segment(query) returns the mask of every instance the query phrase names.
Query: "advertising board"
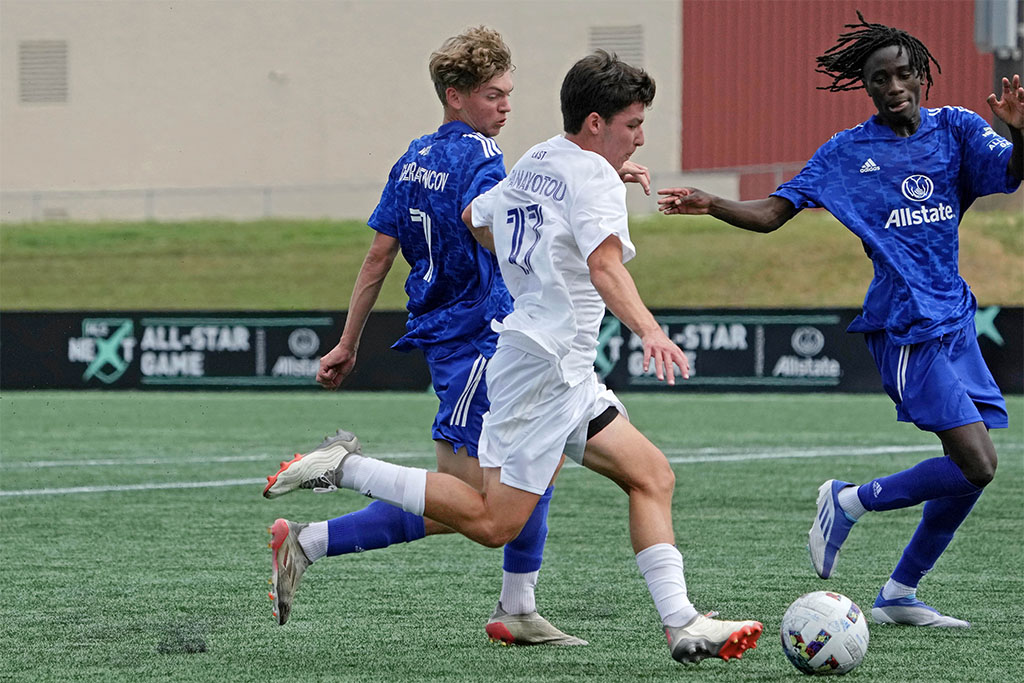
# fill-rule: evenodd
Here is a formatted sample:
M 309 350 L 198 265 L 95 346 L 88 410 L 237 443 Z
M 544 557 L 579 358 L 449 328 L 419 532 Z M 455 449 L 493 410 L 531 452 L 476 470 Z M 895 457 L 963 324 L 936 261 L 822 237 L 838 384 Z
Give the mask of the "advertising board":
M 334 346 L 344 325 L 344 311 L 266 312 L 198 312 L 182 313 L 122 311 L 118 312 L 7 312 L 0 314 L 0 389 L 316 389 L 314 379 L 321 355 Z M 641 340 L 609 313 L 602 323 L 595 366 L 600 377 L 612 390 L 694 392 L 723 391 L 814 391 L 869 392 L 882 390 L 878 374 L 861 335 L 845 332 L 859 309 L 706 309 L 653 311 L 666 332 L 689 356 L 691 379 L 669 387 L 655 379 L 653 367 L 644 372 Z M 344 384 L 347 389 L 427 391 L 431 379 L 421 353 L 399 353 L 389 348 L 405 331 L 406 313 L 395 311 L 371 314 L 364 331 L 356 369 Z M 980 307 L 975 320 L 981 350 L 1001 389 L 1007 393 L 1024 393 L 1024 308 Z

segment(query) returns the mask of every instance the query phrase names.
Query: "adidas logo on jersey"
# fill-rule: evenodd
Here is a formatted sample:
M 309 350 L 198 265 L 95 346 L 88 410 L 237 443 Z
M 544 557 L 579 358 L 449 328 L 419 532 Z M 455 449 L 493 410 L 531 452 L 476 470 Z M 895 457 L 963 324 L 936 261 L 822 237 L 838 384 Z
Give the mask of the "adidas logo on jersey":
M 431 150 L 432 147 L 433 146 L 429 145 L 418 151 L 418 154 L 424 156 L 428 155 Z
M 879 166 L 869 157 L 860 168 L 860 173 L 868 173 L 877 171 L 881 170 Z

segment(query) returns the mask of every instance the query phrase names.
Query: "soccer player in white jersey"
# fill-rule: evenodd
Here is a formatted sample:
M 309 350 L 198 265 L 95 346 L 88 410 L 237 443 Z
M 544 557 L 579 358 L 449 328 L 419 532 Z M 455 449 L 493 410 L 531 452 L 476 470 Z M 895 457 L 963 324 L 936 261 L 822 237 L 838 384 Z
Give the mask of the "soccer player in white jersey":
M 963 213 L 978 196 L 1016 190 L 1022 179 L 1024 92 L 1019 75 L 1002 79 L 1002 95 L 987 97 L 993 114 L 1008 125 L 1012 142 L 1000 137 L 978 114 L 959 107 L 920 108 L 921 87 L 931 85 L 930 62 L 938 64 L 920 41 L 905 31 L 865 21 L 858 11 L 860 23 L 847 25 L 837 44 L 818 59 L 819 71 L 832 77 L 831 91 L 865 88 L 878 113 L 825 143 L 797 176 L 764 199 L 737 203 L 689 187 L 659 190 L 661 209 L 668 214 L 708 214 L 741 228 L 766 234 L 780 227 L 804 207 L 824 207 L 860 238 L 876 272 L 859 315 L 848 330 L 862 333 L 881 373 L 883 386 L 896 405 L 897 419 L 937 434 L 944 452 L 908 469 L 858 485 L 831 479 L 820 487 L 808 544 L 814 569 L 821 578 L 831 577 L 840 547 L 857 520 L 868 511 L 882 511 L 924 504 L 920 524 L 874 603 L 872 615 L 876 622 L 939 627 L 967 627 L 969 622 L 942 614 L 916 597 L 918 582 L 930 571 L 994 475 L 998 456 L 987 430 L 1009 426 L 1005 402 L 979 351 L 974 322 L 976 299 L 958 271 L 958 228 Z
M 380 201 L 368 222 L 376 234 L 355 283 L 341 340 L 321 360 L 317 381 L 327 389 L 337 389 L 355 366 L 362 330 L 399 250 L 411 266 L 405 287 L 409 296 L 407 332 L 393 347 L 402 351 L 421 350 L 427 361 L 439 406 L 432 429 L 439 472 L 452 474 L 479 491 L 483 477 L 476 457 L 482 418 L 488 407 L 484 370 L 498 340 L 489 323 L 508 314 L 512 304 L 493 254 L 480 247 L 460 218 L 469 202 L 505 176 L 503 156 L 495 140 L 511 112 L 512 70 L 511 53 L 498 32 L 480 26 L 448 39 L 430 58 L 429 72 L 444 112 L 439 130 L 413 140 L 393 168 Z M 451 530 L 433 521 L 378 500 L 363 509 L 334 519 L 307 524 L 278 519 L 271 528 L 272 574 L 270 596 L 278 624 L 287 622 L 298 583 L 309 564 L 322 558 L 381 548 Z M 547 531 L 547 512 L 554 485 L 547 485 L 540 501 L 521 532 L 505 546 L 502 589 L 497 608 L 485 628 L 491 638 L 512 644 L 586 645 L 585 641 L 560 631 L 537 613 L 535 592 Z M 358 450 L 356 437 L 346 433 L 330 439 Z M 264 494 L 273 497 L 276 475 L 270 477 Z
M 685 378 L 690 371 L 685 354 L 666 335 L 642 301 L 624 263 L 635 254 L 628 230 L 624 187 L 616 171 L 644 141 L 642 124 L 656 89 L 647 73 L 600 51 L 575 63 L 563 81 L 561 99 L 565 133 L 535 146 L 515 165 L 507 179 L 474 201 L 464 214 L 483 244 L 495 247 L 502 273 L 514 300 L 514 311 L 493 326 L 499 331 L 498 347 L 486 371 L 491 408 L 485 417 L 479 448 L 483 493 L 455 477 L 381 462 L 336 445 L 319 448 L 278 474 L 275 489 L 282 494 L 298 488 L 347 488 L 388 501 L 443 524 L 484 545 L 497 548 L 516 536 L 529 518 L 564 454 L 616 482 L 628 495 L 630 535 L 639 568 L 646 581 L 667 636 L 673 659 L 692 663 L 709 657 L 734 658 L 755 645 L 763 626 L 757 621 L 720 621 L 700 614 L 688 598 L 681 555 L 675 546 L 671 509 L 675 476 L 664 455 L 629 422 L 621 402 L 599 382 L 594 370 L 598 332 L 606 306 L 642 340 L 646 370 L 653 363 L 657 378 L 674 385 L 677 371 Z

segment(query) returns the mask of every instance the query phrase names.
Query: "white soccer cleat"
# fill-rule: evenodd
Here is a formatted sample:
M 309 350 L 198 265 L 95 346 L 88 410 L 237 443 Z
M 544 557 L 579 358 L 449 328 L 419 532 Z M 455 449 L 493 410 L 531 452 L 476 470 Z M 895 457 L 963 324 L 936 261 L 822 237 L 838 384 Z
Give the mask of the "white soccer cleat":
M 339 429 L 334 437 L 328 437 L 315 449 L 304 455 L 296 454 L 291 461 L 281 463 L 280 468 L 275 474 L 267 477 L 268 483 L 263 492 L 264 498 L 274 498 L 289 493 L 299 488 L 307 488 L 317 492 L 335 491 L 340 485 L 342 474 L 342 467 L 346 458 L 353 453 L 361 454 L 361 446 L 357 437 L 352 433 Z
M 485 630 L 491 642 L 500 642 L 506 645 L 542 645 L 573 646 L 588 645 L 587 641 L 565 633 L 556 628 L 536 611 L 526 614 L 511 615 L 505 612 L 499 603 L 487 624 Z
M 947 628 L 970 628 L 969 622 L 941 614 L 937 610 L 917 599 L 915 594 L 886 601 L 880 592 L 871 610 L 872 618 L 876 623 Z
M 284 519 L 277 519 L 269 530 L 272 536 L 269 546 L 272 551 L 272 575 L 270 581 L 272 588 L 269 596 L 273 604 L 273 615 L 279 625 L 284 625 L 288 619 L 296 590 L 304 572 L 311 563 L 299 543 L 298 536 L 308 524 L 291 522 Z
M 664 627 L 671 655 L 677 661 L 683 663 L 695 663 L 711 657 L 718 657 L 727 661 L 731 658 L 739 659 L 746 650 L 754 648 L 763 630 L 762 623 L 755 621 L 731 621 L 712 619 L 702 615 L 698 615 L 683 627 Z

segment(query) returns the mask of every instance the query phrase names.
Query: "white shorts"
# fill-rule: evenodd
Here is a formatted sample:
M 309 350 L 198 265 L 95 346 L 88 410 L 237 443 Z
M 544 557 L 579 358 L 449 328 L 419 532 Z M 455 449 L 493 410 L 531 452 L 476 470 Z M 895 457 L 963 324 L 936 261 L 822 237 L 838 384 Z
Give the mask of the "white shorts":
M 563 383 L 557 366 L 550 360 L 510 346 L 499 346 L 486 371 L 490 409 L 484 416 L 478 452 L 480 467 L 501 468 L 500 482 L 509 486 L 542 495 L 548 486 L 563 453 L 578 463 L 582 464 L 589 422 L 600 415 L 610 406 L 627 418 L 626 410 L 614 394 L 598 381 L 597 374 L 573 386 Z

